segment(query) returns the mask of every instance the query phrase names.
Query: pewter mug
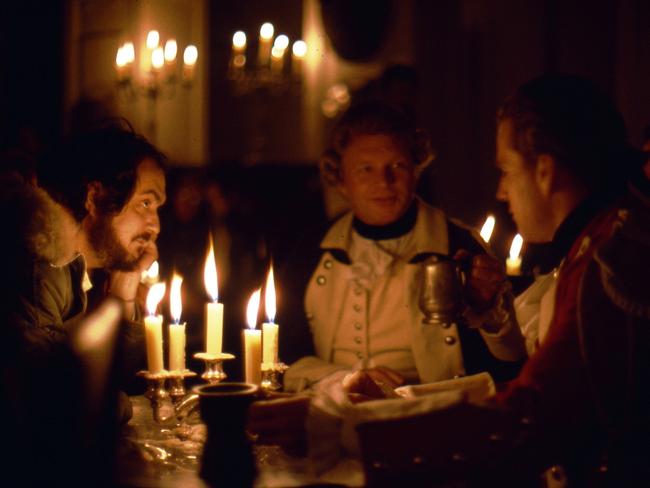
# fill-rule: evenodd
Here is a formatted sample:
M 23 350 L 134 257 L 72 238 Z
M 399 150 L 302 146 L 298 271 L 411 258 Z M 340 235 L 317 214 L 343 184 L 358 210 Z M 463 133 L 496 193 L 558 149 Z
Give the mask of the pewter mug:
M 454 321 L 463 308 L 463 295 L 464 275 L 458 262 L 448 257 L 440 255 L 435 255 L 426 259 L 422 264 L 419 300 L 419 307 L 426 317 L 422 320 L 424 324 L 448 324 Z

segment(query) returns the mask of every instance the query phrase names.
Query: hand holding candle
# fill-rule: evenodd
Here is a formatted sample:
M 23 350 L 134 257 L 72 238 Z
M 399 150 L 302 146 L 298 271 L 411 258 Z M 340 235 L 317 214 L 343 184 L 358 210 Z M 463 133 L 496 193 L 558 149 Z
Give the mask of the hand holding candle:
M 523 243 L 523 239 L 520 234 L 516 234 L 512 241 L 512 242 L 509 254 L 509 258 L 506 259 L 506 271 L 508 275 L 513 276 L 518 276 L 521 271 L 521 259 L 520 254 Z
M 144 323 L 145 325 L 145 338 L 147 354 L 147 360 L 149 373 L 158 373 L 162 372 L 164 368 L 163 357 L 162 330 L 162 323 L 163 319 L 161 315 L 156 315 L 156 310 L 165 293 L 166 287 L 164 283 L 157 283 L 151 287 L 146 299 L 147 310 L 149 315 L 145 317 Z
M 208 255 L 206 259 L 204 270 L 204 280 L 207 292 L 211 297 L 213 301 L 208 303 L 206 307 L 206 352 L 212 354 L 220 354 L 222 351 L 223 315 L 223 304 L 218 303 L 218 282 L 217 271 L 212 240 L 210 240 L 210 247 Z
M 169 326 L 169 369 L 172 371 L 185 371 L 185 348 L 186 344 L 185 323 L 180 323 L 180 316 L 182 311 L 181 288 L 183 278 L 175 274 L 172 280 L 170 292 L 170 310 L 173 321 Z
M 265 308 L 268 321 L 262 325 L 262 336 L 263 354 L 262 363 L 267 367 L 271 367 L 278 363 L 278 337 L 279 327 L 274 322 L 276 311 L 276 299 L 273 275 L 273 269 L 271 265 L 269 272 L 265 289 Z
M 261 331 L 256 328 L 257 318 L 259 307 L 261 290 L 257 289 L 251 296 L 249 300 L 246 313 L 248 328 L 244 330 L 244 350 L 245 372 L 245 381 L 248 383 L 260 384 L 261 380 Z

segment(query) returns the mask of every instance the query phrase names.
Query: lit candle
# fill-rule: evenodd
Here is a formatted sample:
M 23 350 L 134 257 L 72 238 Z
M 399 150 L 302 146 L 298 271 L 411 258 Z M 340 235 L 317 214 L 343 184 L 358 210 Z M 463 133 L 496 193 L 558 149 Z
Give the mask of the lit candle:
M 246 58 L 245 54 L 247 42 L 246 34 L 242 31 L 237 31 L 233 36 L 232 44 L 231 65 L 233 68 L 238 69 L 244 68 L 246 62 Z
M 163 67 L 165 62 L 164 51 L 163 47 L 156 47 L 152 52 L 151 57 L 151 61 L 154 71 L 159 71 Z
M 262 361 L 264 365 L 271 366 L 278 363 L 278 339 L 279 327 L 274 321 L 276 310 L 276 298 L 272 267 L 271 266 L 267 279 L 265 291 L 265 308 L 268 320 L 268 322 L 262 324 L 262 336 L 263 354 Z
M 163 357 L 162 322 L 163 320 L 162 315 L 156 315 L 156 310 L 165 293 L 166 287 L 164 283 L 157 283 L 150 288 L 146 302 L 148 314 L 144 319 L 145 331 L 145 341 L 146 345 L 148 369 L 150 373 L 160 373 L 164 368 Z
M 245 381 L 248 383 L 260 384 L 261 380 L 261 331 L 256 329 L 257 317 L 259 306 L 261 289 L 254 292 L 249 300 L 246 313 L 248 328 L 243 331 L 244 335 L 244 350 L 245 372 Z
M 177 43 L 175 39 L 171 39 L 166 41 L 164 49 L 164 57 L 165 63 L 169 68 L 170 71 L 172 71 L 176 63 L 177 53 Z
M 481 238 L 487 243 L 489 243 L 492 234 L 495 226 L 495 217 L 492 215 L 488 215 L 481 229 L 480 234 Z
M 272 70 L 278 72 L 282 72 L 284 65 L 284 60 L 285 52 L 289 44 L 289 38 L 285 35 L 279 35 L 275 40 L 273 47 L 271 51 L 271 66 Z
M 210 247 L 208 255 L 206 259 L 204 270 L 204 282 L 208 293 L 211 297 L 213 301 L 206 304 L 206 352 L 210 354 L 220 354 L 222 351 L 223 310 L 223 304 L 218 303 L 218 277 L 212 241 L 210 239 Z
M 184 49 L 183 60 L 183 78 L 185 81 L 189 81 L 193 80 L 195 68 L 198 57 L 198 51 L 195 45 L 189 45 Z
M 183 278 L 175 274 L 172 280 L 170 292 L 170 313 L 174 323 L 169 325 L 169 369 L 173 371 L 181 371 L 185 370 L 185 356 L 186 336 L 185 331 L 186 327 L 186 323 L 180 323 L 180 317 L 182 310 L 181 287 Z
M 135 50 L 133 42 L 126 42 L 123 46 L 124 57 L 127 64 L 129 64 L 129 65 L 133 63 L 135 59 Z
M 300 75 L 302 71 L 302 66 L 307 50 L 307 46 L 305 42 L 301 40 L 298 40 L 293 43 L 292 50 L 292 70 L 295 75 Z
M 259 40 L 258 61 L 261 66 L 268 66 L 269 61 L 271 53 L 271 44 L 274 33 L 274 28 L 272 24 L 266 21 L 261 27 L 259 33 Z
M 147 33 L 146 42 L 146 47 L 151 50 L 152 50 L 158 47 L 160 40 L 160 36 L 158 31 L 156 30 L 152 30 Z
M 115 63 L 118 77 L 118 81 L 124 79 L 126 75 L 126 65 L 127 67 L 126 55 L 124 51 L 124 46 L 120 46 L 117 51 Z
M 506 259 L 506 271 L 508 275 L 515 276 L 519 275 L 521 270 L 521 261 L 520 253 L 523 243 L 523 239 L 520 234 L 516 234 L 512 241 L 509 254 L 509 258 Z

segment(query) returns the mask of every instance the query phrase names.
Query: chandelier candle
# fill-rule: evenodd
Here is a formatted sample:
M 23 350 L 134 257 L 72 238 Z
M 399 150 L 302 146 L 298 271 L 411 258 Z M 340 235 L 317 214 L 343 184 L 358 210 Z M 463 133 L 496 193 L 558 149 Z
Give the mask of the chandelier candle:
M 262 363 L 267 367 L 271 367 L 278 363 L 278 339 L 279 327 L 274 322 L 276 311 L 276 298 L 272 265 L 268 275 L 265 291 L 265 308 L 268 320 L 268 322 L 262 324 L 262 344 L 263 348 Z
M 208 302 L 206 306 L 206 352 L 210 354 L 220 354 L 222 350 L 223 320 L 223 304 L 218 303 L 218 282 L 217 271 L 212 240 L 210 238 L 210 249 L 205 263 L 204 272 L 204 280 L 207 292 L 212 297 L 212 302 Z
M 170 310 L 173 321 L 169 326 L 169 369 L 172 371 L 184 371 L 185 369 L 186 323 L 180 323 L 180 316 L 182 311 L 181 288 L 183 278 L 175 274 L 172 280 L 170 292 Z
M 261 290 L 257 289 L 251 296 L 249 300 L 246 313 L 248 328 L 243 330 L 244 346 L 245 379 L 246 383 L 261 384 L 261 331 L 256 328 L 257 318 L 259 307 Z

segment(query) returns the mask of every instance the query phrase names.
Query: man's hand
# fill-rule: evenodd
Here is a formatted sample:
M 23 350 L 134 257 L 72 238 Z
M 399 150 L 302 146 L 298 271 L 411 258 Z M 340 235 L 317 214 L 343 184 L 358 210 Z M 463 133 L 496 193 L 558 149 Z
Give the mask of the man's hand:
M 470 268 L 467 274 L 465 288 L 467 301 L 472 309 L 476 312 L 481 313 L 493 306 L 495 298 L 506 279 L 505 271 L 501 263 L 495 258 L 486 254 L 476 255 L 472 257 L 467 251 L 459 250 L 453 258 L 457 260 L 470 262 Z
M 385 367 L 377 367 L 358 371 L 347 376 L 343 381 L 343 386 L 348 395 L 349 400 L 353 403 L 358 403 L 371 400 L 387 398 L 395 398 L 399 396 L 393 391 L 406 382 L 400 374 L 395 371 Z
M 310 397 L 304 396 L 296 396 L 292 395 L 286 397 L 254 402 L 249 409 L 247 429 L 258 438 L 256 442 L 261 444 L 280 445 L 287 453 L 300 456 L 305 455 L 307 448 L 307 439 L 305 425 L 309 408 Z
M 140 287 L 140 283 L 142 272 L 148 269 L 158 256 L 157 248 L 154 242 L 150 241 L 146 245 L 142 254 L 138 260 L 133 271 L 123 271 L 113 270 L 110 274 L 108 293 L 122 300 L 124 304 L 125 319 L 129 320 L 133 318 L 135 310 L 135 304 L 137 299 L 143 295 L 138 293 Z

